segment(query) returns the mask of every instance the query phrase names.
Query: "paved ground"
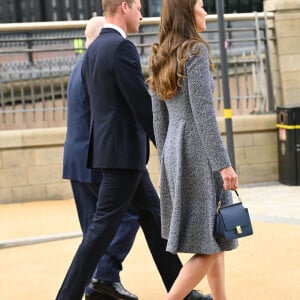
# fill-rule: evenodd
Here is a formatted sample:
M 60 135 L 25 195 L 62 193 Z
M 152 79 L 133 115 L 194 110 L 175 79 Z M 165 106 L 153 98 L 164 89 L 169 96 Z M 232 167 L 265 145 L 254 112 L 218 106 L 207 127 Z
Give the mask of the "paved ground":
M 249 208 L 254 227 L 254 235 L 240 240 L 240 247 L 235 251 L 227 253 L 226 264 L 228 299 L 233 300 L 295 300 L 300 298 L 300 288 L 299 284 L 300 268 L 300 186 L 287 186 L 275 183 L 261 186 L 244 186 L 238 189 L 245 205 Z M 0 299 L 9 300 L 50 300 L 54 298 L 80 240 L 79 237 L 40 243 L 33 242 L 78 235 L 79 227 L 73 201 L 69 200 L 62 201 L 50 201 L 32 202 L 21 204 L 0 204 Z M 122 274 L 122 281 L 127 288 L 137 294 L 141 300 L 160 300 L 164 298 L 165 292 L 145 244 L 143 234 L 139 232 L 134 247 L 126 260 Z M 210 291 L 205 280 L 197 287 L 206 292 Z M 188 260 L 189 255 L 180 255 L 183 261 Z M 8 247 L 18 243 L 30 245 Z

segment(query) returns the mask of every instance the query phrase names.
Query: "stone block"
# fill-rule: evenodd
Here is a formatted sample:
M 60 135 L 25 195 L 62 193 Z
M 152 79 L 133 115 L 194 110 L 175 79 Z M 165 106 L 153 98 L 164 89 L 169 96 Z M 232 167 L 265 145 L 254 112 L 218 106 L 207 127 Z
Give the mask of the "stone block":
M 299 105 L 300 105 L 300 86 L 297 87 L 299 88 L 294 88 L 284 89 L 283 91 L 284 105 L 294 104 Z
M 36 164 L 37 166 L 41 165 L 45 165 L 52 164 L 50 165 L 57 164 L 62 164 L 63 160 L 63 147 L 59 146 L 55 147 L 39 148 L 38 148 L 34 150 L 35 152 L 35 158 Z
M 239 166 L 239 183 L 242 184 L 253 183 L 278 181 L 278 176 L 277 165 L 276 161 L 271 163 L 265 163 Z
M 6 130 L 4 131 L 0 131 L 0 149 L 13 148 L 22 146 L 22 135 L 20 130 Z
M 281 74 L 278 72 L 274 72 L 272 69 L 272 75 L 271 73 L 273 85 L 273 89 L 281 89 Z
M 300 4 L 299 0 L 264 0 L 264 11 L 282 11 L 289 10 L 300 9 Z
M 59 165 L 49 165 L 45 166 L 38 166 L 30 167 L 27 169 L 28 177 L 28 184 L 30 185 L 43 184 L 56 183 L 60 182 L 62 176 L 61 171 L 61 166 Z
M 300 52 L 299 54 L 291 55 L 283 55 L 279 56 L 280 65 L 281 73 L 281 77 L 287 75 L 284 73 L 288 73 L 292 76 L 295 76 L 299 81 L 300 75 Z
M 277 142 L 277 129 L 276 132 L 272 133 L 268 132 L 259 132 L 255 134 L 253 134 L 254 144 L 254 145 L 258 146 L 263 145 L 274 145 L 276 148 Z
M 282 73 L 282 86 L 284 90 L 296 88 L 299 88 L 300 76 L 300 71 L 298 72 L 290 72 Z
M 283 11 L 278 11 L 275 15 L 275 23 L 279 22 L 279 23 L 281 26 L 280 22 L 295 22 L 299 21 L 300 9 L 300 4 L 299 0 L 295 0 L 298 2 L 298 7 L 295 7 L 291 9 L 281 10 Z M 297 30 L 297 22 L 296 24 L 293 28 Z M 288 0 L 290 2 L 294 0 Z
M 280 38 L 295 38 L 299 37 L 300 33 L 300 9 L 299 12 L 295 13 L 288 13 L 276 14 L 275 18 L 276 30 L 276 34 L 277 40 L 280 44 L 282 42 Z
M 69 199 L 73 199 L 73 195 L 71 187 L 70 182 L 69 180 L 65 180 L 61 179 L 60 182 L 46 185 L 46 194 L 45 199 L 50 200 L 56 200 Z
M 299 55 L 299 50 L 298 45 L 300 45 L 300 34 L 299 32 L 299 36 L 292 37 L 281 37 L 279 42 L 278 43 L 278 54 L 281 55 Z
M 3 162 L 2 167 L 3 169 L 16 168 L 25 167 L 31 165 L 35 163 L 34 153 L 34 149 L 19 149 L 15 150 L 6 150 L 2 151 Z
M 22 202 L 37 201 L 41 201 L 46 199 L 46 185 L 44 184 L 42 185 L 31 185 L 20 187 L 14 187 L 13 190 L 13 201 L 16 202 Z
M 50 146 L 59 145 L 63 145 L 65 138 L 66 132 L 66 128 L 64 127 L 60 127 L 62 128 L 46 128 L 38 129 L 22 130 L 22 141 L 24 146 L 31 146 L 29 147 L 35 146 L 39 146 L 52 145 Z
M 270 65 L 272 73 L 272 77 L 275 72 L 277 73 L 281 72 L 280 71 L 279 65 L 278 58 L 277 47 L 276 50 L 273 50 L 277 52 L 275 54 L 274 52 L 271 56 L 270 54 Z
M 19 186 L 23 186 L 27 185 L 27 175 L 26 168 L 15 168 L 11 169 L 2 169 L 0 173 L 0 188 L 7 188 Z
M 264 11 L 268 12 L 269 11 L 274 11 L 276 10 L 276 6 L 274 2 L 274 0 L 264 0 L 263 5 L 264 3 Z
M 251 132 L 263 131 L 270 130 L 275 130 L 276 126 L 276 114 L 271 113 L 273 114 L 250 115 L 238 116 L 233 117 L 233 127 L 234 133 Z
M 239 165 L 243 165 L 246 164 L 246 160 L 245 147 L 235 147 L 235 154 L 236 166 L 237 170 Z
M 13 202 L 12 189 L 10 188 L 0 188 L 0 204 L 12 203 Z
M 245 148 L 246 161 L 249 165 L 249 167 L 253 164 L 257 164 L 268 163 L 277 161 L 277 147 L 274 145 L 260 145 L 262 146 L 257 146 L 249 147 Z
M 253 140 L 254 134 L 252 133 L 246 133 L 244 134 L 239 134 L 234 136 L 234 145 L 236 148 L 243 147 L 253 146 L 254 142 Z

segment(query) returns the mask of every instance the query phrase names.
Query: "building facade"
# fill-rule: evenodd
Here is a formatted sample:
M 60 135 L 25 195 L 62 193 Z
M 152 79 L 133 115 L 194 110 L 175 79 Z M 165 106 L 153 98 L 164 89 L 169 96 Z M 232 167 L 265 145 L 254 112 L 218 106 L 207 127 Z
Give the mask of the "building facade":
M 94 12 L 102 16 L 102 7 L 101 0 L 30 0 L 2 0 L 0 3 L 0 19 L 2 23 L 17 22 L 59 21 L 74 20 L 84 20 L 89 19 Z M 263 0 L 224 0 L 224 5 L 225 13 L 261 11 L 263 10 Z M 161 0 L 142 0 L 143 12 L 144 17 L 154 17 L 160 14 Z M 212 14 L 216 14 L 216 0 L 204 0 L 205 6 L 208 13 Z

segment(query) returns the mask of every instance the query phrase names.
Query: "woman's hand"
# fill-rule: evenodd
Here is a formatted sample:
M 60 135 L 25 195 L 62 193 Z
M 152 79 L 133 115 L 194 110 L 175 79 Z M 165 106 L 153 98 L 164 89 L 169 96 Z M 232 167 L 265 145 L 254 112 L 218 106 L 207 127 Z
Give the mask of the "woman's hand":
M 238 187 L 238 178 L 236 173 L 232 167 L 231 166 L 221 170 L 220 173 L 222 177 L 224 183 L 223 185 L 225 190 L 236 190 Z

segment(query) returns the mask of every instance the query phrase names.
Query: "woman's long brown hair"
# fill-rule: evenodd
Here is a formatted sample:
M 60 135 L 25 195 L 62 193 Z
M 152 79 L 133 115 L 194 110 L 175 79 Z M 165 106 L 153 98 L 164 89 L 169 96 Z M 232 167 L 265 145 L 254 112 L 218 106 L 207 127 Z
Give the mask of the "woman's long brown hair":
M 159 42 L 152 45 L 152 52 L 149 59 L 150 73 L 147 83 L 150 89 L 156 92 L 160 99 L 167 100 L 174 96 L 181 84 L 184 74 L 184 65 L 188 58 L 189 53 L 195 55 L 199 54 L 199 47 L 193 47 L 200 42 L 201 42 L 208 46 L 206 41 L 199 34 L 196 29 L 194 14 L 194 5 L 196 4 L 196 0 L 163 0 L 161 11 L 161 18 L 159 34 Z

